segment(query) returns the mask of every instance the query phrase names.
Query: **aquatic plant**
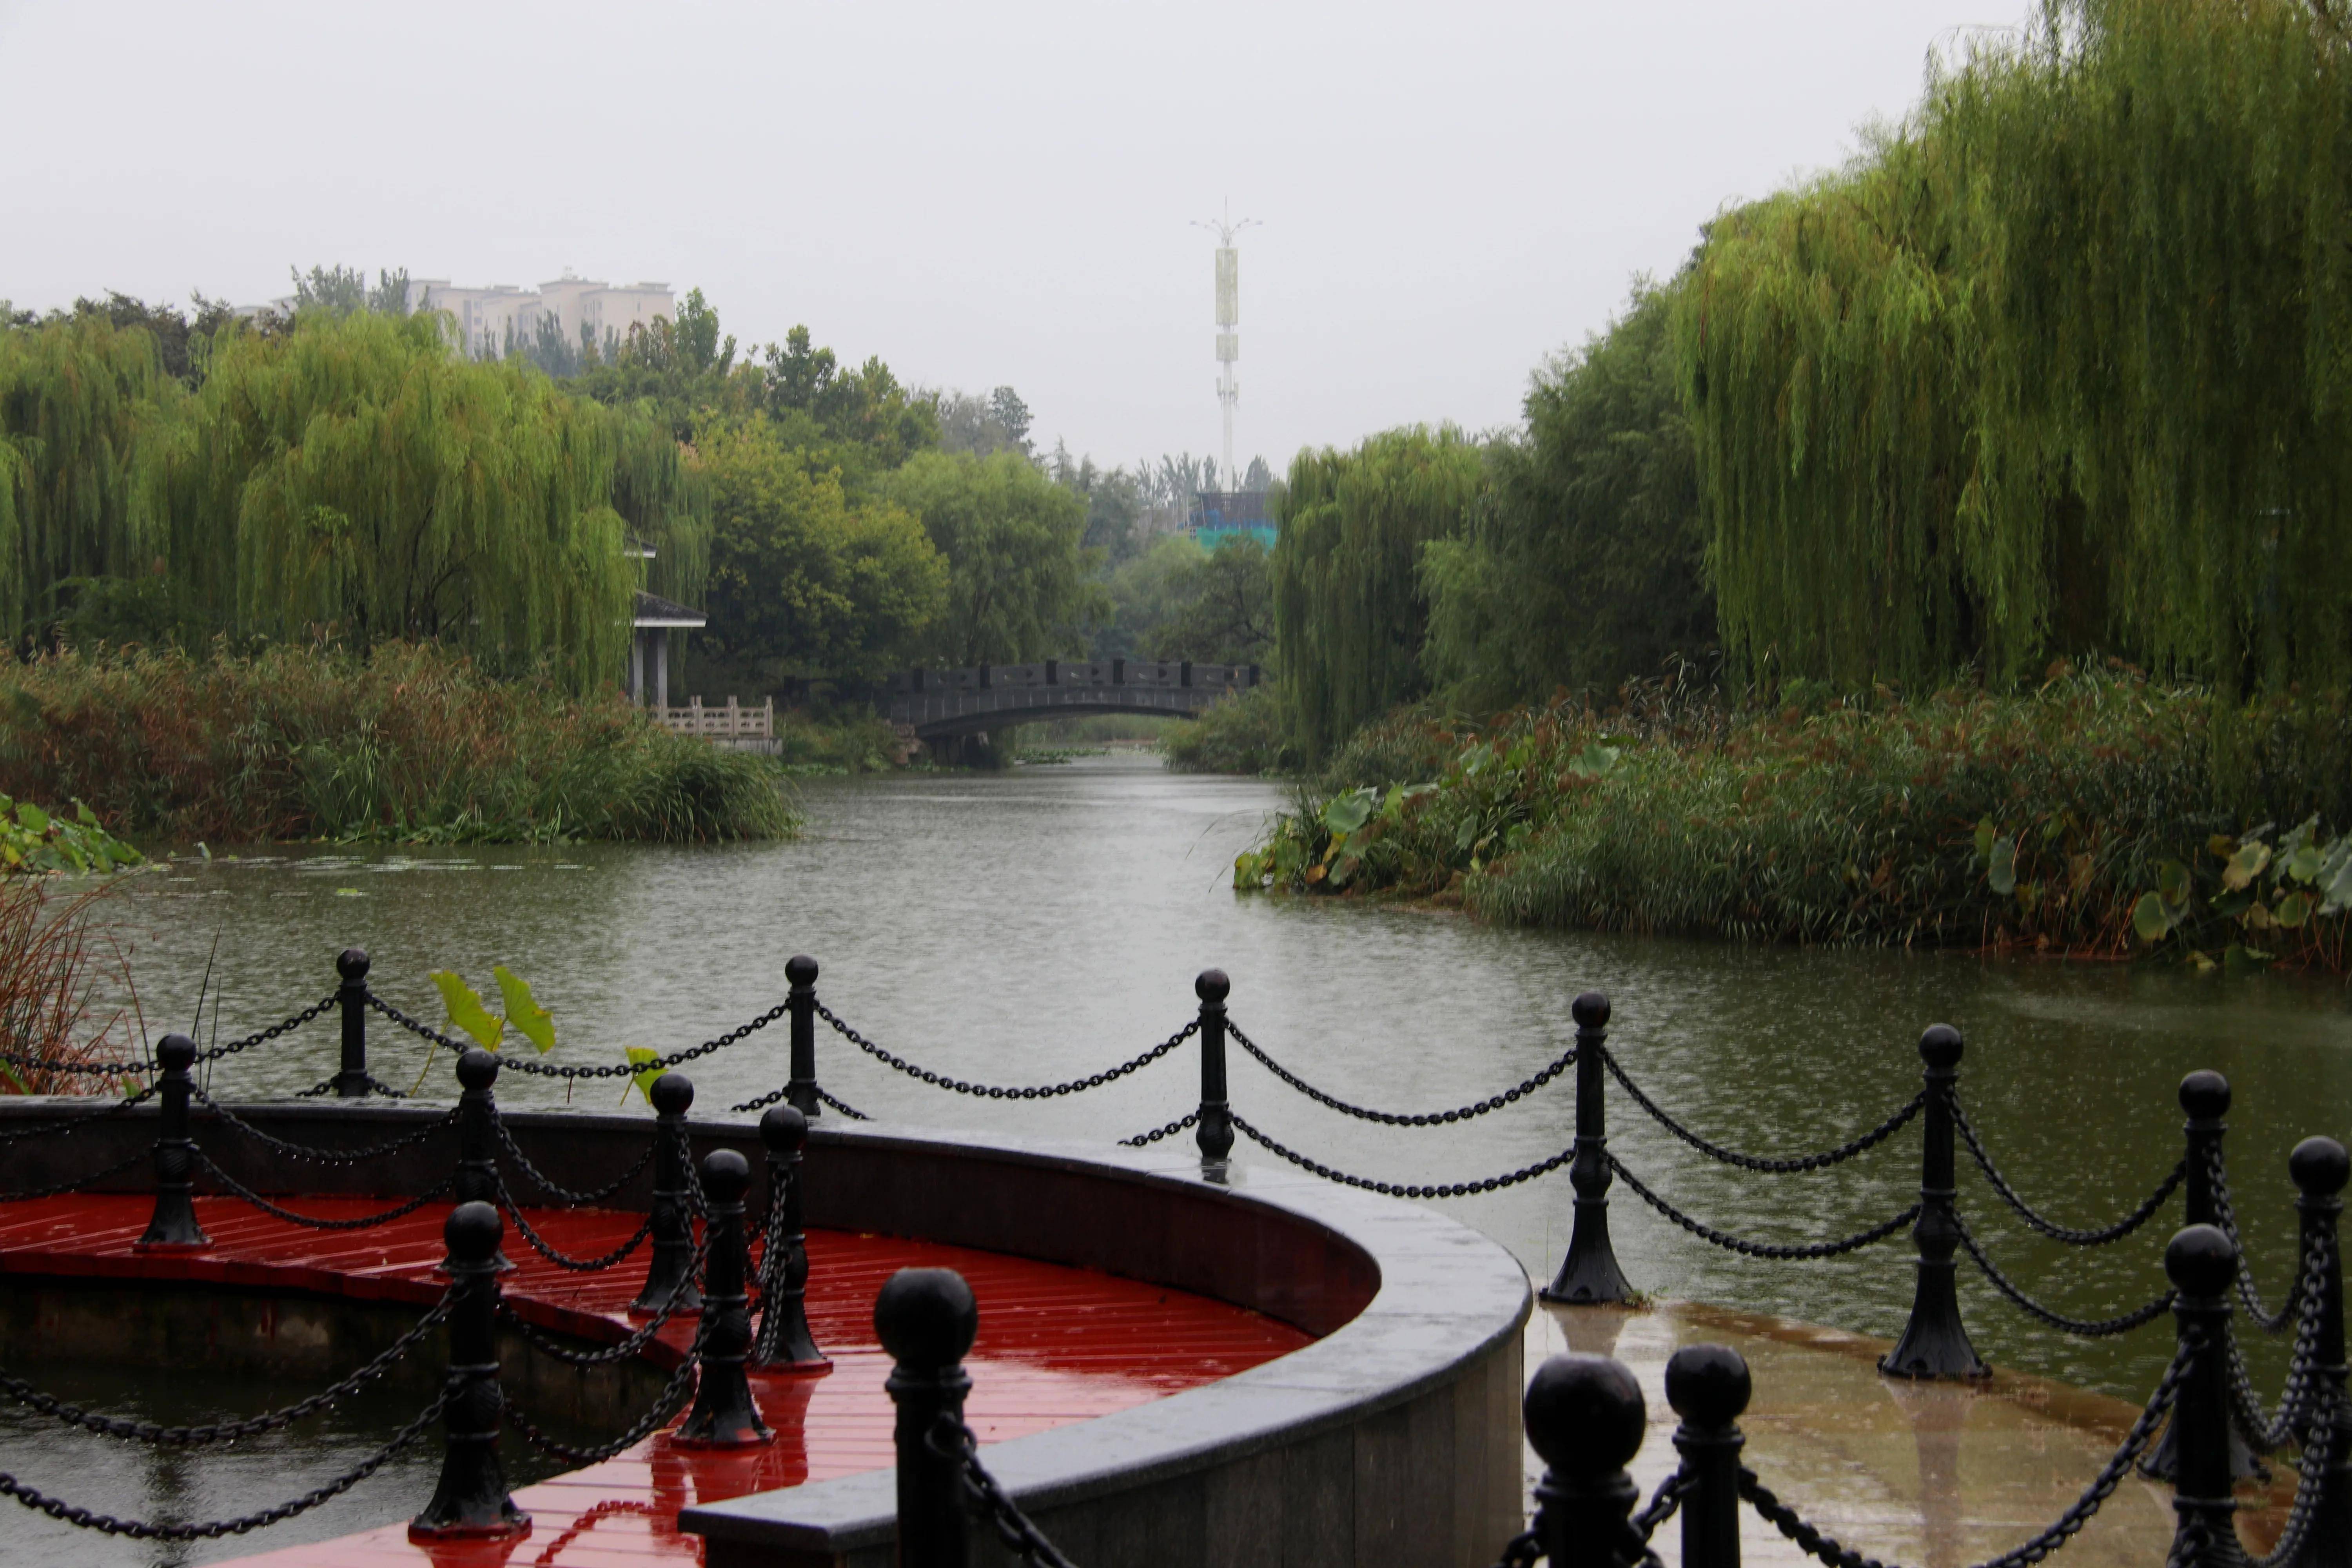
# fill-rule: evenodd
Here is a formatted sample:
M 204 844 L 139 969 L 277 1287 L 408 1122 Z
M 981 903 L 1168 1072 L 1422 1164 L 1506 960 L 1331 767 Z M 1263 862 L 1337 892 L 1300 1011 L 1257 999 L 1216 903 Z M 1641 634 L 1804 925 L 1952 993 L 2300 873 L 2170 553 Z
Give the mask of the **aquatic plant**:
M 790 835 L 798 823 L 771 762 L 657 728 L 617 697 L 583 700 L 546 678 L 492 679 L 464 656 L 431 646 L 385 643 L 362 657 L 327 648 L 273 647 L 248 657 L 134 650 L 66 653 L 0 667 L 0 787 L 21 796 L 82 799 L 125 830 L 178 841 L 236 842 L 279 838 L 452 843 L 577 839 L 723 840 Z
M 141 863 L 143 858 L 136 848 L 108 833 L 88 805 L 77 799 L 73 817 L 47 811 L 30 801 L 16 801 L 0 793 L 0 875 L 50 873 L 107 873 Z
M 112 882 L 65 884 L 44 879 L 15 878 L 0 882 L 0 1049 L 58 1068 L 0 1063 L 0 1093 L 93 1095 L 121 1092 L 130 1087 L 105 1075 L 60 1070 L 67 1064 L 89 1064 L 139 1054 L 123 1008 L 100 1012 L 97 1002 L 99 942 L 92 922 L 93 905 L 107 895 Z M 127 975 L 119 987 L 128 994 Z

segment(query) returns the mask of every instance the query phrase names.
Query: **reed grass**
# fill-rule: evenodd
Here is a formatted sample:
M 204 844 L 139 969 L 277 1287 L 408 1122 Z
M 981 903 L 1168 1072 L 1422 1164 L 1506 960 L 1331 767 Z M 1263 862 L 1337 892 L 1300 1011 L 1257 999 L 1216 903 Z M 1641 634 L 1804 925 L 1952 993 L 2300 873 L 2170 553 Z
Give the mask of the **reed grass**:
M 117 832 L 178 842 L 322 838 L 350 841 L 477 842 L 576 839 L 723 840 L 790 836 L 799 825 L 772 763 L 654 727 L 619 698 L 574 699 L 547 679 L 492 679 L 464 656 L 432 645 L 388 644 L 362 657 L 326 648 L 277 646 L 248 656 L 131 650 L 68 651 L 0 668 L 0 789 L 21 797 L 87 801 Z
M 92 907 L 114 884 L 16 877 L 0 882 L 0 1049 L 43 1062 L 85 1064 L 139 1056 L 131 1019 L 123 1009 L 105 1010 L 98 999 L 100 973 L 107 959 L 91 922 Z M 131 1086 L 106 1076 L 0 1063 L 0 1093 L 93 1095 L 121 1092 Z M 129 994 L 126 974 L 119 989 Z

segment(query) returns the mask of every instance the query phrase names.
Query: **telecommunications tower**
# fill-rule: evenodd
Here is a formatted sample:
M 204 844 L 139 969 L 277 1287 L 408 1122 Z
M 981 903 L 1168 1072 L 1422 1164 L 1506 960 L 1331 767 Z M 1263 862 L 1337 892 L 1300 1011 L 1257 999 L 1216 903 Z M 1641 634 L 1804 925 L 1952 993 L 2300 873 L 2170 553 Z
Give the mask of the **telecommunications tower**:
M 1233 435 L 1234 409 L 1239 395 L 1234 369 L 1238 354 L 1238 299 L 1236 236 L 1249 226 L 1259 226 L 1255 219 L 1231 220 L 1229 203 L 1223 219 L 1192 223 L 1192 226 L 1207 229 L 1218 237 L 1214 270 L 1216 333 L 1215 356 L 1220 367 L 1217 392 L 1223 413 L 1223 465 L 1220 482 L 1228 491 L 1238 488 L 1239 477 L 1234 468 Z

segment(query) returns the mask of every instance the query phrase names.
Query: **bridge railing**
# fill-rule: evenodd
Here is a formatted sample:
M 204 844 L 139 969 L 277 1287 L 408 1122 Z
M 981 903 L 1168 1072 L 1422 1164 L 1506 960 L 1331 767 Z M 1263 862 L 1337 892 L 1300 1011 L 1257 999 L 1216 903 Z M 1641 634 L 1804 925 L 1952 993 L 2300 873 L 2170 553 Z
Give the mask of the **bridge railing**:
M 1118 659 L 1089 661 L 1046 660 L 1034 663 L 984 666 L 940 670 L 916 668 L 889 676 L 887 689 L 894 697 L 956 691 L 1037 687 L 1141 687 L 1164 689 L 1240 689 L 1259 685 L 1263 674 L 1260 666 Z

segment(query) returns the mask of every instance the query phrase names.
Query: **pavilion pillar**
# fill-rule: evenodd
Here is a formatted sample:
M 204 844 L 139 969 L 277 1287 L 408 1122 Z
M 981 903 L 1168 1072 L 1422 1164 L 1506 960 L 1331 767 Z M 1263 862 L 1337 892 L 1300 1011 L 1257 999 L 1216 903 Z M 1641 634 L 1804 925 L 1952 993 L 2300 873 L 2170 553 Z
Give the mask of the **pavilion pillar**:
M 668 656 L 671 633 L 668 627 L 661 627 L 654 632 L 654 700 L 656 708 L 664 710 L 664 717 L 668 705 Z
M 628 695 L 633 705 L 642 707 L 645 702 L 645 646 L 646 636 L 643 629 L 632 627 L 627 679 Z

